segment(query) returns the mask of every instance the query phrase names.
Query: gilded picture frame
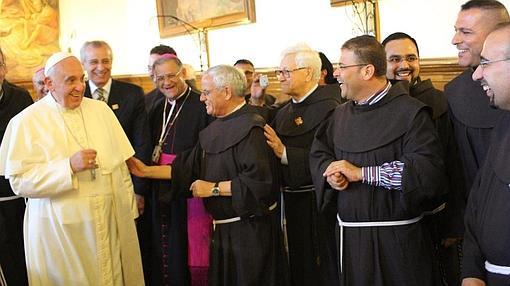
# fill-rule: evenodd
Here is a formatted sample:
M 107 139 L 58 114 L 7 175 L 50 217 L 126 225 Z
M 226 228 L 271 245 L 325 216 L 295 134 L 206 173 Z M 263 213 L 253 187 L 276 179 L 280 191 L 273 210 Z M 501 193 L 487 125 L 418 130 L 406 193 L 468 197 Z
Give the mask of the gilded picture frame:
M 255 5 L 254 0 L 209 0 L 205 1 L 199 0 L 156 0 L 157 8 L 157 14 L 160 37 L 163 38 L 192 33 L 201 30 L 228 26 L 255 22 Z
M 350 5 L 352 4 L 352 0 L 330 0 L 331 6 L 334 7 L 338 7 Z

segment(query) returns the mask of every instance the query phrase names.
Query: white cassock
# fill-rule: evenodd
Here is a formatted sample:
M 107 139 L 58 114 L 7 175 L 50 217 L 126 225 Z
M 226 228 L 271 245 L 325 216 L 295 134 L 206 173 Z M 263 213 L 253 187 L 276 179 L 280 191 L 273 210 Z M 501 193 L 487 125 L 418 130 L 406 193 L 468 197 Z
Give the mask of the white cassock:
M 112 110 L 102 102 L 84 98 L 80 107 L 73 110 L 65 110 L 57 104 L 52 95 L 48 95 L 24 110 L 10 121 L 0 148 L 0 173 L 8 178 L 15 193 L 28 199 L 24 222 L 24 238 L 27 266 L 30 285 L 135 285 L 144 285 L 143 274 L 134 219 L 138 216 L 131 179 L 125 161 L 135 153 Z M 78 151 L 85 148 L 96 149 L 98 167 L 94 181 L 89 169 L 72 175 L 69 158 Z

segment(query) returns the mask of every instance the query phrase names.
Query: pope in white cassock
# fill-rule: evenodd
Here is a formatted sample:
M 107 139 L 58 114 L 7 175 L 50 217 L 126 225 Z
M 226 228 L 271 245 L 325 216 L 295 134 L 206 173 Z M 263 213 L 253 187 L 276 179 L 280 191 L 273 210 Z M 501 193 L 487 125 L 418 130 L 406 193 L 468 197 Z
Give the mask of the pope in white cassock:
M 46 84 L 49 89 L 49 95 L 27 108 L 10 121 L 0 148 L 0 173 L 9 179 L 15 194 L 28 198 L 24 222 L 24 237 L 27 267 L 30 285 L 143 285 L 144 281 L 134 219 L 138 216 L 131 179 L 125 161 L 135 154 L 113 112 L 105 103 L 83 97 L 84 89 L 84 71 L 78 59 L 71 54 L 60 52 L 50 57 L 45 66 Z

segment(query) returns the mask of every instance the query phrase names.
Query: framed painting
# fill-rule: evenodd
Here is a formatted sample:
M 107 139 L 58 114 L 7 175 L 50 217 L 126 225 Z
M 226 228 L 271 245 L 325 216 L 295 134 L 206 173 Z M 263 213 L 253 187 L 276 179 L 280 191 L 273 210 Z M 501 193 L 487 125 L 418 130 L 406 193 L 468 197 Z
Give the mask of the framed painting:
M 52 54 L 60 50 L 59 45 L 59 9 L 58 0 L 20 0 L 16 1 L 0 1 L 0 45 L 4 54 L 8 80 L 15 82 L 31 79 L 34 72 L 38 69 L 43 66 L 47 58 Z
M 330 0 L 331 6 L 335 7 L 342 6 L 350 5 L 352 4 L 352 0 Z
M 345 6 L 350 5 L 363 3 L 368 2 L 376 2 L 376 0 L 330 0 L 331 6 L 336 7 L 341 6 Z
M 254 22 L 255 22 L 255 11 L 254 0 L 209 0 L 205 1 L 201 0 L 156 0 L 157 8 L 157 13 L 160 35 L 162 37 L 168 37 L 190 33 L 200 30 Z

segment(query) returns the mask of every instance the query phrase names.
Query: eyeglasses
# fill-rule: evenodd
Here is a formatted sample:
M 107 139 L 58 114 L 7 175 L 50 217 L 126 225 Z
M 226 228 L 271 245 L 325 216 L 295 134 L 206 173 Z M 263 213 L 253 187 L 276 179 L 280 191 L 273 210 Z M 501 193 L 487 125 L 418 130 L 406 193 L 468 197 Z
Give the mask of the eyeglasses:
M 181 72 L 182 70 L 181 68 L 177 73 L 173 74 L 170 73 L 168 74 L 157 76 L 156 77 L 156 81 L 159 82 L 164 82 L 166 80 L 172 80 L 172 81 L 176 79 Z
M 201 95 L 203 95 L 207 97 L 209 97 L 213 90 L 216 90 L 224 88 L 225 87 L 215 87 L 217 88 L 213 88 L 210 90 L 203 89 L 201 92 Z
M 302 68 L 298 68 L 290 70 L 275 70 L 275 74 L 277 78 L 278 77 L 282 76 L 287 79 L 291 77 L 290 76 L 292 72 L 308 68 L 306 67 L 300 67 Z
M 481 59 L 480 64 L 481 67 L 484 68 L 485 68 L 491 64 L 498 62 L 506 61 L 510 60 L 510 58 L 504 58 L 506 59 L 494 60 Z
M 352 67 L 356 67 L 368 65 L 368 63 L 362 63 L 360 64 L 345 65 L 341 64 L 335 66 L 335 69 L 339 69 L 342 70 Z
M 403 62 L 404 60 L 409 63 L 415 62 L 415 61 L 419 59 L 418 56 L 414 55 L 408 55 L 403 57 L 401 56 L 392 56 L 386 60 L 390 63 L 399 64 Z

